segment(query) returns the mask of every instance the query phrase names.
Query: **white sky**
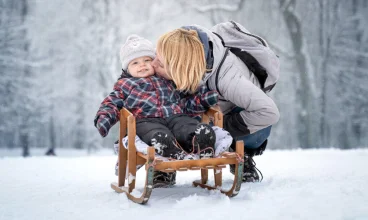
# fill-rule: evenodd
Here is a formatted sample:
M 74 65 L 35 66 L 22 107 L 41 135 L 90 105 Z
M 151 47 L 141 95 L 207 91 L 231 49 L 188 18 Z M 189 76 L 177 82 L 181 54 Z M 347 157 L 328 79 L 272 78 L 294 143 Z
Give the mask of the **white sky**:
M 128 200 L 124 194 L 117 194 L 110 187 L 110 182 L 116 181 L 114 174 L 114 164 L 116 160 L 111 151 L 100 152 L 92 156 L 86 156 L 81 150 L 77 153 L 66 150 L 56 152 L 61 156 L 53 157 L 34 156 L 26 159 L 14 156 L 6 157 L 1 156 L 20 153 L 1 150 L 0 155 L 0 220 L 59 219 L 107 220 L 122 219 L 129 220 L 146 218 L 152 220 L 175 219 L 182 220 L 209 219 L 213 220 L 236 219 L 288 219 L 359 220 L 368 220 L 368 212 L 368 150 L 322 150 L 266 151 L 263 156 L 255 158 L 258 168 L 263 172 L 264 180 L 260 183 L 249 183 L 243 184 L 239 195 L 233 198 L 229 198 L 217 192 L 192 187 L 191 182 L 201 176 L 199 171 L 180 172 L 177 176 L 177 184 L 174 188 L 166 189 L 154 189 L 148 204 L 144 205 L 138 205 Z M 144 173 L 142 168 L 137 175 L 137 191 L 141 190 L 143 185 Z M 229 186 L 232 176 L 226 168 L 223 173 L 225 186 Z M 35 155 L 41 153 L 33 150 L 31 154 Z

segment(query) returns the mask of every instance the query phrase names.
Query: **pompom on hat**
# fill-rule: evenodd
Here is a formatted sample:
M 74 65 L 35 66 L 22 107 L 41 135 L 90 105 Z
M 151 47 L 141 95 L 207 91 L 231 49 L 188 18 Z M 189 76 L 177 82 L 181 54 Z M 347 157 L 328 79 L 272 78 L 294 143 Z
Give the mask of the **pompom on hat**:
M 125 44 L 121 47 L 120 52 L 120 58 L 122 65 L 122 69 L 126 71 L 130 62 L 134 59 L 135 59 L 139 57 L 148 56 L 152 58 L 153 60 L 155 57 L 155 50 L 152 43 L 150 41 L 139 36 L 137 35 L 133 34 L 129 36 L 128 37 Z

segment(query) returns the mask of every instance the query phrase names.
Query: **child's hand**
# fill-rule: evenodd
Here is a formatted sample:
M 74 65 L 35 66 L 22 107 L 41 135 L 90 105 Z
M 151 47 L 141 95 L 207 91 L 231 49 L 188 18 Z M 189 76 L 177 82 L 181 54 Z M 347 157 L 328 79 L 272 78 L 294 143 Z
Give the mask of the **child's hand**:
M 218 93 L 215 91 L 209 91 L 205 93 L 204 93 L 201 98 L 201 104 L 206 107 L 216 106 L 215 105 L 217 104 L 218 100 Z
M 108 130 L 105 125 L 106 120 L 105 118 L 100 116 L 97 121 L 95 125 L 99 132 L 102 137 L 104 137 L 108 134 Z

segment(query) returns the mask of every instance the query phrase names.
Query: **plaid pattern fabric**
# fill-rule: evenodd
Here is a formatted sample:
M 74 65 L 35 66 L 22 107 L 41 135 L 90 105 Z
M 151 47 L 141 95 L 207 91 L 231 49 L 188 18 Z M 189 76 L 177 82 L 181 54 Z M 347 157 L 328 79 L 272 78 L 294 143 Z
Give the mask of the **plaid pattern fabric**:
M 218 93 L 215 91 L 209 91 L 206 85 L 205 84 L 200 86 L 195 94 L 183 93 L 181 93 L 181 103 L 180 105 L 183 111 L 183 113 L 188 114 L 194 116 L 202 113 L 209 109 L 208 108 L 216 105 L 218 101 Z
M 210 107 L 216 105 L 218 99 L 218 95 L 216 91 L 209 91 L 205 85 L 201 86 L 196 94 L 183 93 L 177 90 L 174 82 L 155 76 L 144 78 L 136 78 L 132 77 L 119 79 L 115 85 L 113 91 L 103 100 L 97 113 L 94 122 L 101 135 L 104 137 L 108 134 L 109 129 L 118 121 L 120 116 L 119 111 L 124 107 L 128 109 L 137 118 L 143 118 L 158 117 L 165 118 L 175 114 L 183 114 L 196 115 L 204 112 Z

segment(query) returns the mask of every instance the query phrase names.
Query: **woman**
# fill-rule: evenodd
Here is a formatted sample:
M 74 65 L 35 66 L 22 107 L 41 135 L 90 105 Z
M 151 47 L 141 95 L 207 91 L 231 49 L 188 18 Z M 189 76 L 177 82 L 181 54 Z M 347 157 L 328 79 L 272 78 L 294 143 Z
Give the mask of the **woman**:
M 220 93 L 219 105 L 224 115 L 224 128 L 233 136 L 234 140 L 244 140 L 245 146 L 245 164 L 243 174 L 243 182 L 252 182 L 261 181 L 252 157 L 255 155 L 261 155 L 267 144 L 267 138 L 269 137 L 272 125 L 278 122 L 280 116 L 277 106 L 271 98 L 260 89 L 260 84 L 258 80 L 242 61 L 230 51 L 225 58 L 224 56 L 226 49 L 223 45 L 221 39 L 209 30 L 199 26 L 187 26 L 187 27 L 176 29 L 161 36 L 158 41 L 156 51 L 157 55 L 152 64 L 156 72 L 167 79 L 173 80 L 179 90 L 194 92 L 198 86 L 206 84 L 210 90 L 216 90 Z M 218 74 L 218 80 L 215 73 L 221 62 L 222 64 Z M 234 173 L 233 167 L 229 170 Z

